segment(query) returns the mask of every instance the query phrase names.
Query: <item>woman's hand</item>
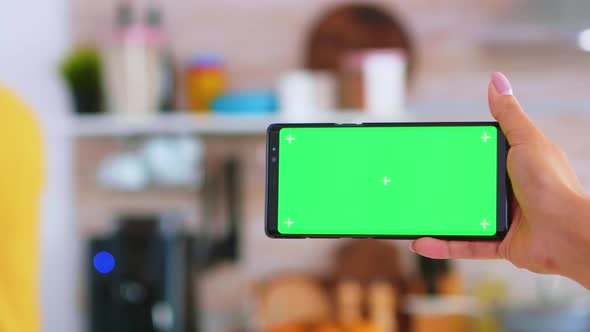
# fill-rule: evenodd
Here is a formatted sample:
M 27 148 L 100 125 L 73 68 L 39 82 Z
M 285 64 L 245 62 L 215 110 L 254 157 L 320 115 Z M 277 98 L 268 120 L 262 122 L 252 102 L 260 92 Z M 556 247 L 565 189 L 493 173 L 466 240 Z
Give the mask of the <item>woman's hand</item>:
M 507 166 L 514 193 L 514 200 L 512 206 L 512 224 L 507 235 L 501 242 L 465 241 L 447 241 L 430 238 L 420 238 L 410 243 L 410 249 L 423 256 L 442 259 L 454 258 L 485 259 L 503 258 L 508 260 L 516 266 L 538 273 L 560 274 L 572 278 L 590 289 L 590 217 L 590 202 L 583 193 L 583 189 L 564 152 L 547 138 L 534 124 L 512 95 L 511 85 L 502 73 L 494 73 L 488 88 L 488 100 L 491 113 L 500 124 L 511 146 L 507 159 Z

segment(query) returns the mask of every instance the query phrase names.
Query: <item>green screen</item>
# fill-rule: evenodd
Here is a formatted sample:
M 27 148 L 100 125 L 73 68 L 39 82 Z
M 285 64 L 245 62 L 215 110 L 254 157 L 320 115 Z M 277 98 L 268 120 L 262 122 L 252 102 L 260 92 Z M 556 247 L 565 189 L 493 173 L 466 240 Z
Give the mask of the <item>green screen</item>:
M 415 126 L 411 127 L 328 127 L 282 128 L 279 133 L 278 231 L 282 234 L 323 235 L 434 235 L 489 236 L 496 234 L 497 148 L 497 128 L 493 126 Z

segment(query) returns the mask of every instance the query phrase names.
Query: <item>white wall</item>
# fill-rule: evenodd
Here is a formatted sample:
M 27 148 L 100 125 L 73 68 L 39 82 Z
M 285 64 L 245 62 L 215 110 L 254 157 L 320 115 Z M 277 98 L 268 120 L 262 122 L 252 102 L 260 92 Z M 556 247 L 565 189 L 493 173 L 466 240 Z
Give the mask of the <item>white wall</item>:
M 68 132 L 67 114 L 68 110 L 65 95 L 57 71 L 57 64 L 69 46 L 69 0 L 20 0 L 18 1 L 2 1 L 2 10 L 0 10 L 0 82 L 11 87 L 27 100 L 37 113 L 43 128 L 46 154 L 46 170 L 47 182 L 43 199 L 41 231 L 41 300 L 43 316 L 43 331 L 67 332 L 82 331 L 80 323 L 76 294 L 79 283 L 78 253 L 81 247 L 77 241 L 76 228 L 71 217 L 70 176 L 70 151 L 67 138 Z

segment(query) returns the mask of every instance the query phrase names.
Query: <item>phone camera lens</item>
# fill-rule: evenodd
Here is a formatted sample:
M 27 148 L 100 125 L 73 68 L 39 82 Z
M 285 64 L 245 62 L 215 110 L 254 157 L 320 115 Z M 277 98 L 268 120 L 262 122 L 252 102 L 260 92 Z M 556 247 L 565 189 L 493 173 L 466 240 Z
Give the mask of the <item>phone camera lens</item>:
M 273 156 L 272 158 L 271 156 L 271 160 L 273 163 L 277 161 L 277 157 Z
M 272 151 L 275 152 L 276 151 L 276 147 L 272 147 Z

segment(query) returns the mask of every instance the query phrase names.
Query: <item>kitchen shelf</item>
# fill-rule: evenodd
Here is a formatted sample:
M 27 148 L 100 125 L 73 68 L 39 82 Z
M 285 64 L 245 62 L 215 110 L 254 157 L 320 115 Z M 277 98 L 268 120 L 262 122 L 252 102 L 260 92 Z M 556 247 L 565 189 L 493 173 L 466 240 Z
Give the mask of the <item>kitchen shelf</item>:
M 72 115 L 70 121 L 71 135 L 73 139 L 109 137 L 127 137 L 166 134 L 189 134 L 211 136 L 263 136 L 270 123 L 313 122 L 340 123 L 426 121 L 473 121 L 492 120 L 485 102 L 469 103 L 443 103 L 433 102 L 408 105 L 406 112 L 398 115 L 387 117 L 375 117 L 363 112 L 352 110 L 338 110 L 318 112 L 304 118 L 287 118 L 279 113 L 267 114 L 232 114 L 198 113 L 183 111 L 177 111 L 144 115 L 140 117 L 125 117 L 120 114 L 108 113 L 93 115 Z M 528 101 L 521 101 L 532 109 L 536 115 L 546 113 L 551 114 L 557 109 L 590 110 L 590 103 L 583 101 Z
M 280 122 L 297 122 L 298 119 L 288 119 L 277 114 L 216 114 L 212 113 L 204 114 L 177 111 L 166 113 L 158 113 L 136 117 L 123 116 L 116 114 L 80 115 L 72 116 L 72 135 L 76 138 L 141 136 L 159 134 L 192 134 L 218 136 L 264 135 L 269 124 Z M 349 111 L 332 111 L 319 114 L 309 118 L 302 119 L 298 121 L 348 123 L 372 120 L 364 113 Z M 389 119 L 374 119 L 375 121 L 382 120 L 400 120 L 400 118 L 393 118 Z
M 263 134 L 268 124 L 275 122 L 276 116 L 270 115 L 230 115 L 196 114 L 185 112 L 172 112 L 168 113 L 158 113 L 150 115 L 134 116 L 124 116 L 117 114 L 77 115 L 72 117 L 72 135 L 78 138 L 121 136 L 136 136 L 156 134 L 192 134 L 215 135 L 258 135 Z
M 536 25 L 517 25 L 513 24 L 502 27 L 496 27 L 480 32 L 476 39 L 483 49 L 494 50 L 509 51 L 513 52 L 518 50 L 535 49 L 544 49 L 547 51 L 554 51 L 562 54 L 565 50 L 580 52 L 576 44 L 576 40 L 578 31 L 566 31 L 553 28 Z

